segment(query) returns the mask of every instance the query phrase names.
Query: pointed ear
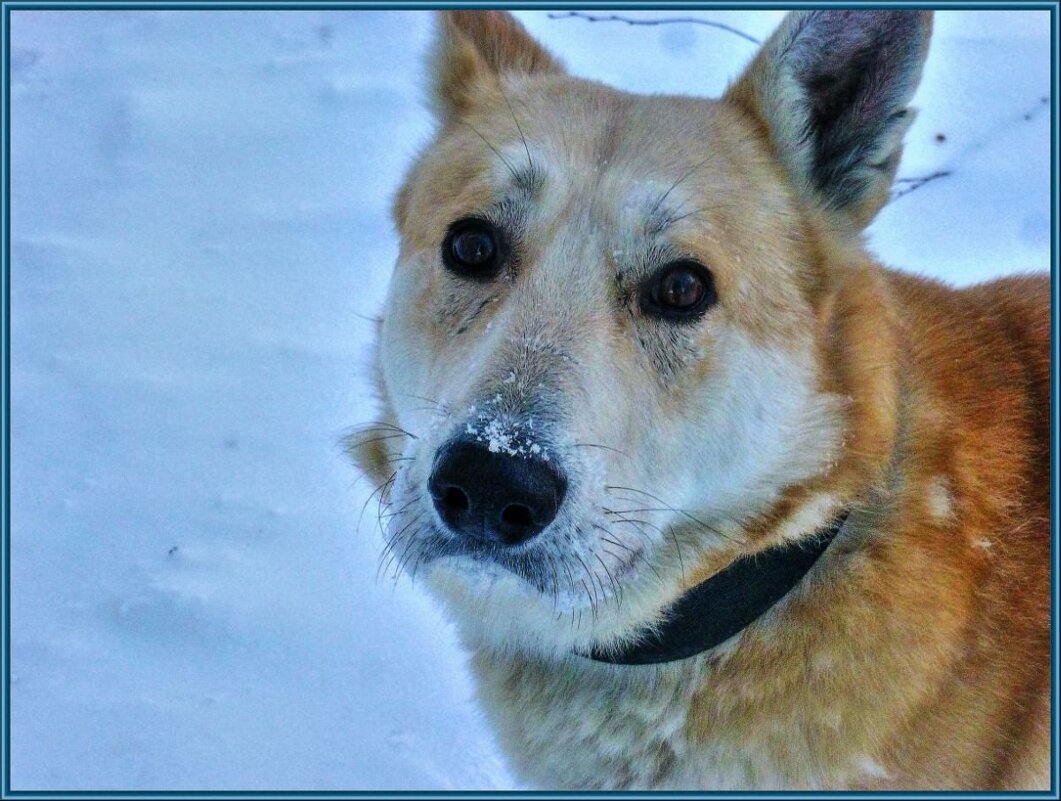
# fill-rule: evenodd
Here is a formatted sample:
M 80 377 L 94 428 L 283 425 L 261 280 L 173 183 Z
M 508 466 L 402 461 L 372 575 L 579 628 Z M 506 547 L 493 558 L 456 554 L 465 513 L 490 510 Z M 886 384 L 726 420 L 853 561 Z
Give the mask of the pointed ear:
M 563 66 L 531 37 L 515 17 L 505 11 L 442 11 L 437 13 L 437 34 L 434 56 L 434 103 L 437 116 L 444 123 L 468 112 L 483 92 L 493 95 L 503 74 L 564 73 Z
M 920 80 L 932 27 L 932 11 L 905 10 L 820 10 L 789 13 L 743 74 L 727 91 L 724 98 L 743 107 L 764 125 L 776 155 L 785 164 L 797 186 L 832 212 L 844 215 L 863 228 L 884 205 L 901 156 L 903 136 L 915 113 L 907 106 Z

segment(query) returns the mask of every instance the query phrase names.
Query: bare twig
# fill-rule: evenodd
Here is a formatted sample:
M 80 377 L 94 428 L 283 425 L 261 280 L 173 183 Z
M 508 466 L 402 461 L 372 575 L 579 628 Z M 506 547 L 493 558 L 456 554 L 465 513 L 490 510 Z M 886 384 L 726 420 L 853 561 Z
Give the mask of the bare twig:
M 904 184 L 904 186 L 893 193 L 889 203 L 920 188 L 931 181 L 951 175 L 951 170 L 941 170 L 928 175 L 911 178 L 897 178 L 895 184 Z
M 924 176 L 908 178 L 897 178 L 894 183 L 900 186 L 893 193 L 889 201 L 892 202 L 905 195 L 916 190 L 930 182 L 951 175 L 952 170 L 940 170 Z M 1051 98 L 1049 95 L 1039 96 L 1038 102 L 1030 106 L 1020 117 L 1023 121 L 1029 121 L 1042 112 L 1044 108 L 1049 108 Z M 982 143 L 975 143 L 968 149 L 975 149 L 982 147 Z M 938 141 L 944 141 L 945 137 L 941 133 L 937 137 Z M 1007 121 L 1004 125 L 1010 125 Z
M 704 19 L 687 17 L 679 18 L 647 19 L 635 19 L 614 14 L 608 15 L 592 15 L 587 13 L 575 11 L 555 12 L 547 14 L 550 19 L 578 18 L 591 22 L 622 22 L 629 25 L 648 26 L 683 23 L 704 25 L 726 31 L 738 36 L 754 44 L 762 44 L 759 40 L 740 30 L 726 24 Z

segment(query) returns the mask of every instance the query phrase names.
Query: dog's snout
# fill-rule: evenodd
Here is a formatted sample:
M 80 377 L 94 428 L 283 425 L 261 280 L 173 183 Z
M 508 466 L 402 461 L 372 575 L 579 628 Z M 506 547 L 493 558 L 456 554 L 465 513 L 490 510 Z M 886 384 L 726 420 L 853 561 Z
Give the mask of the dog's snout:
M 462 439 L 448 443 L 440 451 L 429 480 L 429 488 L 435 507 L 443 521 L 456 533 L 478 541 L 514 545 L 527 541 L 542 531 L 556 517 L 565 496 L 567 484 L 566 478 L 544 459 L 491 451 L 484 443 Z

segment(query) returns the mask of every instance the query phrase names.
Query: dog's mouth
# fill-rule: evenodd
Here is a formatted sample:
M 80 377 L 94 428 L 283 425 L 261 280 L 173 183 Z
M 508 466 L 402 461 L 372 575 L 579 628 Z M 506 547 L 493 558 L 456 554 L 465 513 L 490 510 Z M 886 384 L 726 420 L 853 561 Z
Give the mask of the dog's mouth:
M 653 497 L 624 487 L 608 487 L 605 457 L 580 454 L 559 435 L 542 426 L 496 416 L 485 422 L 475 417 L 471 423 L 450 424 L 450 437 L 430 446 L 420 439 L 406 451 L 386 499 L 386 544 L 381 561 L 381 572 L 412 577 L 451 573 L 475 587 L 534 597 L 555 608 L 600 610 L 606 604 L 621 605 L 630 585 L 645 575 L 660 576 L 659 564 L 668 543 L 664 511 Z
M 407 570 L 414 580 L 418 571 L 442 565 L 468 576 L 490 577 L 502 572 L 516 577 L 538 594 L 571 604 L 595 606 L 622 595 L 623 583 L 647 567 L 645 545 L 625 544 L 619 539 L 603 534 L 608 539 L 581 541 L 576 532 L 582 532 L 582 526 L 562 527 L 539 542 L 515 547 L 497 543 L 469 542 L 430 522 L 417 531 L 415 543 L 405 543 L 408 550 L 398 567 Z
M 445 563 L 452 569 L 472 577 L 488 577 L 502 571 L 517 577 L 532 590 L 541 595 L 559 595 L 567 589 L 557 571 L 558 565 L 554 558 L 552 565 L 546 557 L 541 546 L 516 550 L 503 546 L 492 545 L 469 547 L 465 544 L 450 539 L 425 558 L 425 564 L 434 562 Z
M 573 512 L 567 511 L 536 535 L 516 542 L 502 535 L 471 536 L 457 532 L 448 526 L 434 508 L 425 508 L 422 497 L 413 495 L 417 502 L 406 502 L 401 513 L 391 513 L 387 528 L 387 541 L 380 569 L 407 574 L 412 578 L 438 570 L 450 572 L 476 584 L 494 584 L 506 576 L 517 579 L 525 594 L 537 596 L 558 611 L 574 608 L 598 609 L 608 603 L 622 603 L 626 585 L 647 571 L 656 572 L 651 560 L 651 542 L 643 533 L 646 529 L 627 520 L 617 521 L 602 512 L 575 520 Z M 642 529 L 636 536 L 630 536 L 635 524 Z

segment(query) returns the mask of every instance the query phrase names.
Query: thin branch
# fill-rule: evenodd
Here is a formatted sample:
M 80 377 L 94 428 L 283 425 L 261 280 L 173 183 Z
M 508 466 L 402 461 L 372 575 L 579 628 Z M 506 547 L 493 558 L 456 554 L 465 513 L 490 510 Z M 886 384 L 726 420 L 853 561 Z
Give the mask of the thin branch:
M 553 12 L 548 14 L 548 18 L 553 19 L 578 18 L 591 22 L 622 22 L 629 25 L 642 26 L 651 26 L 682 23 L 687 24 L 697 24 L 715 28 L 729 32 L 757 45 L 762 43 L 759 40 L 740 30 L 726 24 L 704 19 L 687 17 L 681 18 L 647 19 L 635 19 L 614 14 L 608 15 L 592 15 L 587 13 L 575 11 Z
M 952 175 L 951 170 L 941 170 L 928 175 L 910 178 L 897 178 L 894 183 L 905 185 L 894 191 L 889 201 L 892 202 L 934 180 Z M 1051 98 L 1049 94 L 1038 97 L 1040 99 L 1019 117 L 1025 121 L 1029 121 L 1039 114 L 1045 108 L 1049 107 Z M 937 138 L 943 142 L 943 135 L 939 134 Z
M 922 176 L 913 178 L 900 178 L 896 179 L 895 183 L 906 184 L 902 188 L 895 191 L 889 201 L 889 203 L 920 188 L 931 181 L 952 175 L 951 171 L 947 170 L 941 170 L 926 176 Z

